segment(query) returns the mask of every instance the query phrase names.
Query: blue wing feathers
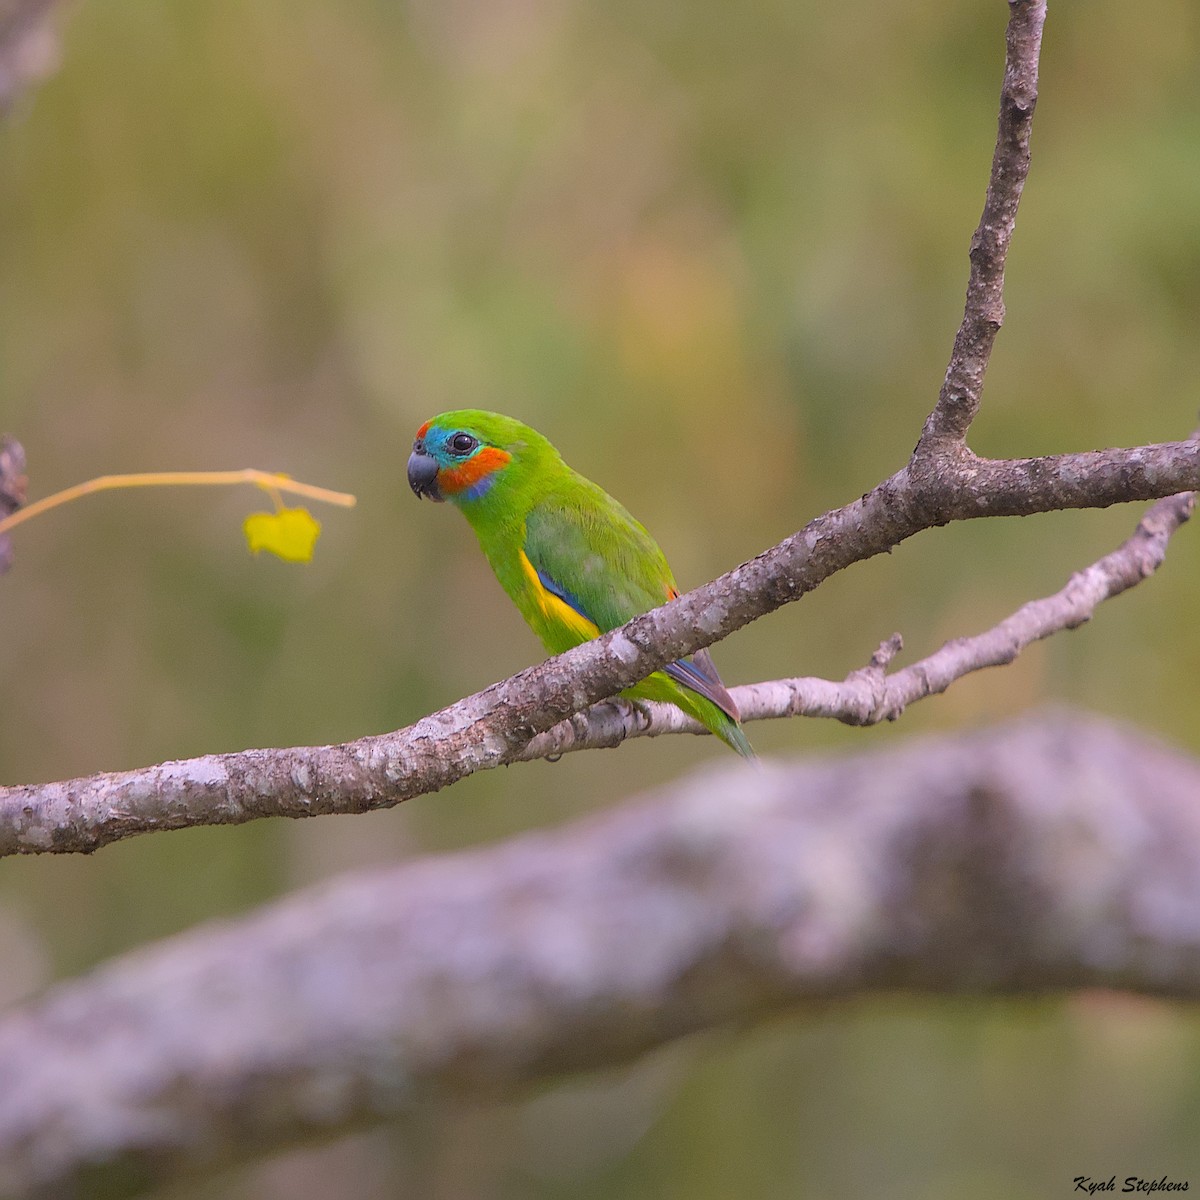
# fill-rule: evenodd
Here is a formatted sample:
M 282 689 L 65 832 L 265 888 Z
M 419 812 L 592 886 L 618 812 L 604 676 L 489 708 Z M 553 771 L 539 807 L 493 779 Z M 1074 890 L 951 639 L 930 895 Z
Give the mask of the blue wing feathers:
M 708 681 L 691 660 L 683 659 L 669 665 L 668 671 L 677 681 L 697 690 L 705 686 Z
M 539 580 L 545 589 L 560 599 L 582 617 L 593 624 L 597 624 L 595 618 L 586 611 L 581 601 L 572 593 L 560 585 L 545 572 L 535 566 L 535 570 Z
M 690 659 L 683 659 L 666 665 L 663 669 L 666 674 L 681 685 L 687 687 L 710 700 L 735 721 L 739 719 L 737 707 L 721 680 L 707 651 L 700 651 Z M 535 567 L 536 574 L 543 587 L 566 604 L 586 620 L 596 624 L 595 619 L 586 610 L 582 602 L 571 592 L 563 587 L 542 569 Z
M 662 553 L 643 528 L 622 507 L 589 482 L 576 477 L 584 504 L 577 495 L 572 504 L 540 504 L 527 517 L 524 552 L 542 587 L 603 633 L 675 596 L 670 572 Z M 737 707 L 721 679 L 706 649 L 666 666 L 662 670 L 677 683 L 710 701 L 737 723 L 739 717 Z M 663 591 L 657 594 L 615 565 L 623 559 L 652 564 L 663 580 Z M 612 545 L 602 545 L 597 537 L 601 529 L 620 551 L 614 563 Z M 569 576 L 578 590 L 568 589 L 553 575 Z
M 691 689 L 712 702 L 735 722 L 740 719 L 736 704 L 721 680 L 707 650 L 700 650 L 690 659 L 683 659 L 669 664 L 663 668 L 664 672 L 678 683 Z

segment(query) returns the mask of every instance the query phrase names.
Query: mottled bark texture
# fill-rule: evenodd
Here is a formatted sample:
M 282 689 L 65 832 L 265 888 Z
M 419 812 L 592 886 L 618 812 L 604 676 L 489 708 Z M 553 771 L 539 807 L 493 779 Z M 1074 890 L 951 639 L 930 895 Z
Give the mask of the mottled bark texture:
M 1029 602 L 991 629 L 973 636 L 955 639 L 922 660 L 889 674 L 888 668 L 903 646 L 898 633 L 880 645 L 868 664 L 839 682 L 809 677 L 783 679 L 735 687 L 732 691 L 745 721 L 795 716 L 832 718 L 858 727 L 897 719 L 910 704 L 945 691 L 953 682 L 975 671 L 1012 662 L 1030 643 L 1088 622 L 1101 602 L 1116 596 L 1150 576 L 1164 561 L 1169 539 L 1194 512 L 1195 493 L 1186 493 L 1159 501 L 1148 510 L 1129 539 L 1115 551 L 1073 575 L 1058 593 Z M 527 758 L 616 745 L 630 737 L 706 731 L 671 705 L 634 706 L 620 701 L 597 705 L 537 736 L 521 754 Z
M 1003 298 L 1004 270 L 1017 210 L 1030 164 L 1030 137 L 1037 98 L 1041 39 L 1046 15 L 1045 0 L 1009 0 L 1010 16 L 1006 34 L 1006 56 L 996 142 L 983 213 L 970 245 L 970 272 L 964 315 L 954 342 L 951 358 L 936 407 L 926 422 L 917 454 L 934 453 L 961 446 L 980 405 L 983 382 L 995 338 L 1006 316 Z
M 908 464 L 860 498 L 813 520 L 797 533 L 729 573 L 611 633 L 504 681 L 398 732 L 338 746 L 248 751 L 63 782 L 0 789 L 0 853 L 87 852 L 131 834 L 190 825 L 232 823 L 272 815 L 296 817 L 383 807 L 447 786 L 476 771 L 567 748 L 573 743 L 610 744 L 644 718 L 617 703 L 546 733 L 670 661 L 692 653 L 810 591 L 838 570 L 893 548 L 917 532 L 954 521 L 984 516 L 1010 516 L 1175 496 L 1200 488 L 1200 440 L 1027 459 L 991 460 L 974 456 L 964 442 L 1002 313 L 1001 292 L 1006 254 L 1026 173 L 1044 5 L 1040 0 L 1011 0 L 998 138 L 982 221 L 972 243 L 966 310 L 942 393 Z M 1038 602 L 971 644 L 953 645 L 905 672 L 886 678 L 886 654 L 841 685 L 795 680 L 759 686 L 746 694 L 747 716 L 816 711 L 863 723 L 897 715 L 906 703 L 939 690 L 965 670 L 1006 660 L 1032 639 L 1085 620 L 1100 599 L 1119 591 L 1098 564 L 1064 595 Z M 1121 588 L 1145 574 L 1141 543 L 1121 559 L 1135 574 Z M 650 733 L 679 725 L 672 714 L 648 709 Z M 1171 529 L 1190 511 L 1190 498 L 1173 502 Z
M 753 766 L 733 761 L 603 815 L 492 847 L 348 878 L 282 901 L 240 922 L 204 927 L 116 960 L 0 1021 L 0 1194 L 16 1197 L 87 1175 L 107 1195 L 376 1120 L 404 1118 L 440 1096 L 501 1097 L 564 1072 L 619 1063 L 681 1035 L 834 997 L 902 990 L 936 994 L 1040 993 L 1096 985 L 1200 1000 L 1200 764 L 1105 720 L 1049 711 L 983 735 L 929 738 L 862 756 Z
M 818 519 L 794 537 L 723 577 L 608 635 L 494 685 L 398 732 L 336 746 L 254 750 L 166 763 L 134 771 L 0 789 L 0 853 L 87 852 L 133 834 L 197 825 L 238 823 L 266 816 L 302 817 L 386 807 L 444 787 L 475 771 L 567 750 L 617 744 L 626 736 L 691 729 L 673 710 L 659 706 L 640 713 L 623 704 L 608 704 L 570 721 L 570 717 L 669 661 L 710 642 L 804 592 L 836 570 L 893 543 L 874 540 L 881 524 L 893 531 L 913 488 L 898 476 L 854 504 Z M 1075 577 L 1060 594 L 1034 602 L 987 634 L 950 644 L 922 662 L 888 677 L 881 659 L 841 684 L 820 680 L 781 680 L 734 690 L 749 719 L 800 714 L 830 716 L 860 725 L 897 716 L 909 702 L 940 691 L 966 672 L 1010 660 L 1028 642 L 1085 621 L 1099 602 L 1143 579 L 1161 562 L 1167 539 L 1191 511 L 1191 495 L 1181 495 L 1153 508 L 1124 547 Z M 1004 502 L 1043 495 L 1051 475 L 1039 470 L 1035 486 L 993 487 L 992 474 L 1010 465 L 963 459 L 962 470 L 990 478 L 978 493 L 966 484 L 956 516 L 978 516 Z M 1200 452 L 1200 442 L 1127 453 L 1117 467 L 1125 481 L 1150 478 L 1170 492 L 1176 490 L 1180 477 L 1160 463 L 1178 456 L 1191 464 Z M 1057 495 L 1068 498 L 1082 478 L 1068 471 Z M 1098 470 L 1086 477 L 1101 491 L 1108 475 Z M 918 517 L 908 532 L 924 527 Z
M 0 1195 L 61 1196 L 83 1180 L 108 1197 L 376 1120 L 403 1120 L 441 1096 L 500 1097 L 564 1072 L 622 1062 L 674 1037 L 838 997 L 893 990 L 977 995 L 1101 986 L 1200 999 L 1200 765 L 1109 723 L 1058 712 L 975 737 L 929 739 L 864 756 L 755 767 L 734 761 L 604 816 L 488 849 L 358 876 L 285 900 L 243 921 L 201 929 L 117 960 L 0 1020 Z M 948 521 L 1159 499 L 1124 546 L 993 628 L 889 674 L 898 637 L 843 683 L 790 679 L 737 690 L 748 718 L 804 712 L 862 724 L 890 718 L 969 671 L 1009 661 L 1033 640 L 1089 619 L 1097 605 L 1154 571 L 1200 486 L 1200 444 L 1195 441 L 1022 460 L 979 459 L 965 445 L 1003 309 L 1004 262 L 1027 169 L 1044 4 L 1012 0 L 999 131 L 983 218 L 973 241 L 966 310 L 940 397 L 909 462 L 886 481 L 721 578 L 603 638 L 505 681 L 395 734 L 332 747 L 248 751 L 61 783 L 0 789 L 0 852 L 85 851 L 145 830 L 384 807 L 503 762 L 685 727 L 675 710 L 596 701 L 806 593 L 837 571 Z M 11 91 L 14 13 L 42 15 L 48 3 L 0 3 L 0 107 Z

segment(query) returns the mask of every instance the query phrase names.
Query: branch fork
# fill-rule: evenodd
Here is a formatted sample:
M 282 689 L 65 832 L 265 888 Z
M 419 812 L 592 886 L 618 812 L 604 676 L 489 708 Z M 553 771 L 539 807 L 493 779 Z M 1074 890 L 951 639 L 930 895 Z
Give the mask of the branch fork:
M 915 665 L 890 673 L 891 642 L 842 684 L 810 679 L 780 680 L 732 689 L 745 720 L 805 714 L 865 725 L 898 717 L 910 703 L 941 691 L 966 672 L 1008 661 L 1031 641 L 1088 619 L 1097 604 L 1145 577 L 1161 562 L 1167 540 L 1192 511 L 1190 493 L 1200 487 L 1200 440 L 1023 459 L 980 459 L 965 445 L 1003 309 L 1003 269 L 1029 161 L 1029 134 L 1036 95 L 1044 0 L 1010 0 L 1007 54 L 996 145 L 982 218 L 973 240 L 965 309 L 941 391 L 909 463 L 859 499 L 822 515 L 782 542 L 715 580 L 593 641 L 513 676 L 397 732 L 335 746 L 246 751 L 49 784 L 0 788 L 0 853 L 88 852 L 117 839 L 157 829 L 248 821 L 267 816 L 307 816 L 387 807 L 452 784 L 468 774 L 521 760 L 693 728 L 679 710 L 648 705 L 649 720 L 621 702 L 601 703 L 673 660 L 687 656 L 809 592 L 838 570 L 892 549 L 917 532 L 958 520 L 1157 500 L 1140 533 L 1055 595 L 1026 605 L 993 630 L 950 643 Z

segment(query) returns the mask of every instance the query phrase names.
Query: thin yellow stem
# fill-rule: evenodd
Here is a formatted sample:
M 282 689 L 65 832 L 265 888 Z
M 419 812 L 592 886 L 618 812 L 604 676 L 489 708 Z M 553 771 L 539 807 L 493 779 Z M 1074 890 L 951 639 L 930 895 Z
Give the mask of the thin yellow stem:
M 356 505 L 356 496 L 296 481 L 282 474 L 249 468 L 240 470 L 204 472 L 157 472 L 103 476 L 78 484 L 28 505 L 0 521 L 0 535 L 27 520 L 44 512 L 96 492 L 117 489 L 156 486 L 226 486 L 242 484 L 254 484 L 275 495 L 282 493 L 296 495 L 345 507 Z
M 264 484 L 262 488 L 271 498 L 275 506 L 277 512 L 282 511 L 285 506 L 282 494 L 277 486 Z

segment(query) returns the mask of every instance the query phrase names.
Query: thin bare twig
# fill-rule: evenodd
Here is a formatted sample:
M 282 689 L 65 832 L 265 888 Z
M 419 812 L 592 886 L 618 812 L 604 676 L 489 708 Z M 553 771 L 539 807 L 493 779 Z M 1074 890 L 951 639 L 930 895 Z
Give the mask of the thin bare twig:
M 6 536 L 12 529 L 39 515 L 90 495 L 105 491 L 144 488 L 179 487 L 225 487 L 251 484 L 271 494 L 281 506 L 282 494 L 295 495 L 343 507 L 354 507 L 357 501 L 355 496 L 295 480 L 284 474 L 252 468 L 216 471 L 179 471 L 145 472 L 101 476 L 79 483 L 26 505 L 18 512 L 0 515 L 0 537 Z
M 1006 314 L 1003 298 L 1004 272 L 1019 203 L 1030 164 L 1030 135 L 1037 98 L 1040 49 L 1046 10 L 1045 0 L 1010 0 L 1010 17 L 1006 33 L 1006 59 L 995 149 L 983 212 L 970 246 L 970 272 L 964 312 L 936 407 L 926 422 L 917 452 L 920 457 L 930 453 L 953 454 L 963 445 L 969 428 L 980 406 L 983 383 L 994 342 Z

